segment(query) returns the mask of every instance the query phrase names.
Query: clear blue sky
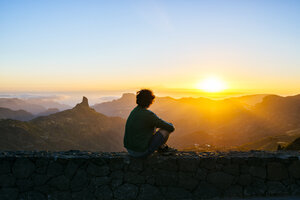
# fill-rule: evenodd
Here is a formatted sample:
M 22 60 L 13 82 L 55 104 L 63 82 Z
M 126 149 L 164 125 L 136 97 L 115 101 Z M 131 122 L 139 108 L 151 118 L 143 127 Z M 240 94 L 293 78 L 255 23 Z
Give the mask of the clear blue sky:
M 300 1 L 282 0 L 269 0 L 201 1 L 173 1 L 133 1 L 47 0 L 10 0 L 0 0 L 0 91 L 35 90 L 77 90 L 128 89 L 144 87 L 151 87 L 159 89 L 180 88 L 191 88 L 204 77 L 212 74 L 220 77 L 230 84 L 233 89 L 294 93 L 300 92 Z

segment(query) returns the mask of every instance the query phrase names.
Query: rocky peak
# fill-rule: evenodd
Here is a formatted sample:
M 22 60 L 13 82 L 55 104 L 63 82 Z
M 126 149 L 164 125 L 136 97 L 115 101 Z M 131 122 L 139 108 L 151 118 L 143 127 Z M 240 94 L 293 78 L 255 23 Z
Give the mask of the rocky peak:
M 82 101 L 82 102 L 76 105 L 75 108 L 89 108 L 89 105 L 88 100 L 84 95 Z

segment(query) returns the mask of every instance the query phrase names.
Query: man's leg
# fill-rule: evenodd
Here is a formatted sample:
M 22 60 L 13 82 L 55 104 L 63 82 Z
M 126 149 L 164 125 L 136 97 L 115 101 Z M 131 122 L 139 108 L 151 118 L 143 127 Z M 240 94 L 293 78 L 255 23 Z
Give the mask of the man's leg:
M 146 157 L 153 153 L 154 152 L 167 142 L 168 138 L 169 138 L 170 132 L 167 131 L 163 129 L 159 129 L 153 136 L 150 143 L 147 154 L 144 156 Z
M 168 131 L 163 129 L 159 129 L 158 132 L 159 132 L 163 135 L 164 139 L 164 143 L 161 145 L 164 145 L 167 141 L 169 137 L 170 134 L 172 134 Z

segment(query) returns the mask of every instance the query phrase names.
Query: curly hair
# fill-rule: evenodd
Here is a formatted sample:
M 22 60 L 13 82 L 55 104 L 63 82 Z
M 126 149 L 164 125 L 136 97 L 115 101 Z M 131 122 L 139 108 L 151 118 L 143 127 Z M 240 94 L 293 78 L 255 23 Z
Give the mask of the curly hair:
M 151 90 L 147 89 L 143 89 L 137 92 L 136 100 L 136 103 L 140 106 L 144 108 L 147 108 L 152 104 L 155 97 L 155 96 Z

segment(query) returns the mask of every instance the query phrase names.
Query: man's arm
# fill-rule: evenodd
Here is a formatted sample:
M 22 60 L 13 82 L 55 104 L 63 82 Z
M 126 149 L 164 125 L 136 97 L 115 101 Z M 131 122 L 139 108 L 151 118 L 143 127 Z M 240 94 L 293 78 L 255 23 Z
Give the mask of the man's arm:
M 169 123 L 161 119 L 154 113 L 150 111 L 151 115 L 151 118 L 155 127 L 157 128 L 161 128 L 166 130 L 170 132 L 173 132 L 175 129 L 172 123 Z

